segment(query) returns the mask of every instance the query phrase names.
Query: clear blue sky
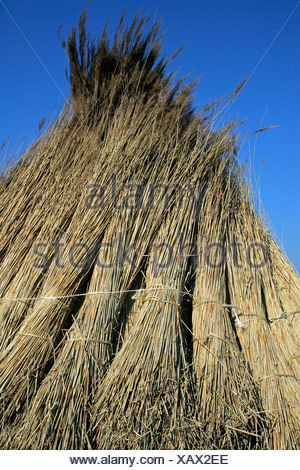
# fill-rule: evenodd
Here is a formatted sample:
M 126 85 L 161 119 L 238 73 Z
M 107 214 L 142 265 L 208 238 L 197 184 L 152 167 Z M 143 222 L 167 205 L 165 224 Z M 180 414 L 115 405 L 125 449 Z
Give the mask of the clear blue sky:
M 297 4 L 297 0 L 186 0 L 182 1 L 152 0 L 121 1 L 113 0 L 92 0 L 89 9 L 87 25 L 94 37 L 101 31 L 110 17 L 110 31 L 113 31 L 124 9 L 129 6 L 126 19 L 130 22 L 138 9 L 142 8 L 142 13 L 162 16 L 163 26 L 167 31 L 164 38 L 164 53 L 168 55 L 185 43 L 185 48 L 173 65 L 176 69 L 180 67 L 180 76 L 194 70 L 193 78 L 204 74 L 196 91 L 195 104 L 201 106 L 208 100 L 218 98 L 232 92 L 243 78 L 253 71 L 250 79 L 229 112 L 230 117 L 247 118 L 241 129 L 243 135 L 268 125 L 277 125 L 281 127 L 258 134 L 256 146 L 254 136 L 242 147 L 241 156 L 253 155 L 255 148 L 255 167 L 260 176 L 261 198 L 264 207 L 280 240 L 283 244 L 289 258 L 300 272 L 300 195 L 299 188 L 300 166 L 300 82 L 300 38 L 299 34 L 300 16 L 300 3 L 284 27 L 287 19 Z M 57 36 L 58 25 L 62 25 L 61 35 L 66 39 L 72 27 L 77 24 L 81 13 L 87 4 L 87 0 L 0 0 L 1 69 L 0 80 L 1 121 L 0 132 L 0 146 L 10 133 L 10 149 L 24 135 L 26 145 L 35 137 L 39 122 L 44 116 L 53 114 L 57 105 L 60 110 L 70 88 L 65 75 L 67 60 Z M 9 10 L 14 22 L 5 9 L 4 5 Z

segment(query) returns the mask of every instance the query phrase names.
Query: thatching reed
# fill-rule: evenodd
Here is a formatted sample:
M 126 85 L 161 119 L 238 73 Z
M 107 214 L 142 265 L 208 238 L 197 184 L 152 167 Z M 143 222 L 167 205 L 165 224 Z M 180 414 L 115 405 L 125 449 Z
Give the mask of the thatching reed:
M 92 42 L 85 29 L 86 10 L 79 21 L 79 43 L 77 47 L 75 28 L 64 45 L 69 54 L 71 95 L 60 116 L 1 179 L 0 223 L 0 306 L 1 344 L 0 348 L 1 446 L 8 449 L 177 449 L 181 448 L 296 449 L 300 445 L 299 413 L 299 279 L 254 208 L 238 160 L 238 137 L 234 134 L 235 123 L 229 123 L 216 130 L 219 103 L 211 103 L 196 115 L 192 105 L 193 85 L 186 86 L 182 81 L 172 86 L 173 75 L 165 74 L 170 60 L 160 59 L 161 39 L 159 22 L 146 32 L 148 19 L 136 16 L 130 28 L 123 28 L 123 15 L 111 47 L 106 27 L 101 38 Z

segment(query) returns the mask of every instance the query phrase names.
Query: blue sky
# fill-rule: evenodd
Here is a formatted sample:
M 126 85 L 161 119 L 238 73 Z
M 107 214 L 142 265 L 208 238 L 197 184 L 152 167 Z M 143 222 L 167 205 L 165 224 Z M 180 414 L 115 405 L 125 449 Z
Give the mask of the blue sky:
M 184 44 L 185 48 L 172 65 L 181 76 L 193 71 L 192 79 L 202 75 L 202 79 L 196 89 L 195 104 L 201 107 L 209 100 L 230 94 L 247 75 L 253 73 L 228 114 L 229 118 L 247 119 L 239 131 L 245 136 L 261 127 L 278 125 L 279 127 L 250 137 L 241 147 L 241 158 L 251 157 L 259 179 L 262 204 L 280 241 L 283 245 L 289 258 L 300 272 L 300 193 L 299 188 L 300 166 L 300 85 L 299 81 L 300 73 L 300 1 L 297 7 L 297 0 L 210 0 L 161 1 L 151 0 L 122 1 L 112 0 L 92 0 L 89 9 L 87 25 L 94 37 L 101 33 L 106 22 L 110 17 L 110 31 L 113 32 L 124 9 L 128 6 L 127 19 L 129 23 L 137 11 L 142 7 L 142 13 L 162 18 L 162 27 L 167 30 L 163 40 L 164 52 L 167 56 Z M 11 133 L 8 147 L 12 150 L 22 136 L 26 146 L 34 139 L 39 123 L 44 116 L 49 116 L 61 108 L 69 90 L 69 85 L 65 76 L 67 60 L 57 36 L 58 26 L 62 24 L 61 35 L 66 39 L 73 25 L 77 25 L 81 13 L 87 4 L 87 0 L 0 0 L 1 69 L 0 82 L 1 122 L 0 131 L 0 146 Z

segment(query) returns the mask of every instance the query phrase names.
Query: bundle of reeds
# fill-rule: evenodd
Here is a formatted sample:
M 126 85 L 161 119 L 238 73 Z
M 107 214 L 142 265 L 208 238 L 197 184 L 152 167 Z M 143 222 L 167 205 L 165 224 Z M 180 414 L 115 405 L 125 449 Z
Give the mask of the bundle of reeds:
M 228 178 L 225 189 L 222 172 L 213 180 L 213 189 L 207 192 L 201 211 L 202 216 L 199 221 L 197 249 L 197 260 L 193 298 L 192 326 L 194 345 L 194 365 L 197 382 L 196 403 L 195 407 L 197 419 L 202 423 L 209 447 L 242 449 L 253 448 L 263 448 L 267 445 L 266 422 L 259 392 L 237 336 L 237 330 L 240 326 L 238 318 L 232 313 L 232 307 L 228 289 L 228 276 L 226 259 L 232 254 L 227 250 L 226 241 L 231 236 L 229 220 L 232 206 L 236 208 L 235 201 L 238 195 L 234 191 L 234 182 Z
M 248 240 L 262 240 L 266 234 L 261 234 L 261 225 L 257 223 L 254 216 L 249 224 L 241 220 L 236 222 L 232 221 L 232 230 L 239 242 L 237 249 L 237 262 L 245 266 L 243 270 L 236 268 L 232 263 L 228 263 L 229 284 L 229 293 L 232 304 L 236 305 L 235 312 L 243 326 L 237 329 L 238 338 L 252 372 L 253 376 L 259 387 L 264 409 L 274 423 L 269 438 L 269 446 L 276 449 L 295 448 L 299 447 L 299 392 L 299 362 L 296 358 L 297 354 L 297 335 L 299 345 L 299 332 L 285 321 L 272 274 L 272 264 L 278 262 L 267 255 L 268 262 L 260 269 L 253 269 L 246 257 Z M 261 250 L 257 250 L 252 261 L 260 265 L 262 258 Z
M 55 254 L 55 247 L 62 235 L 67 229 L 77 208 L 82 192 L 90 179 L 90 175 L 95 166 L 95 155 L 100 145 L 87 130 L 84 137 L 71 133 L 63 147 L 61 141 L 65 139 L 66 130 L 62 130 L 45 142 L 44 146 L 33 160 L 32 165 L 24 169 L 24 182 L 19 189 L 10 184 L 7 191 L 12 193 L 12 201 L 15 205 L 10 216 L 5 216 L 6 225 L 3 221 L 3 233 L 2 240 L 3 252 L 9 245 L 9 250 L 3 260 L 1 267 L 1 280 L 0 291 L 2 296 L 10 298 L 21 297 L 35 297 L 38 293 L 45 273 Z M 1 343 L 1 349 L 5 348 L 11 340 L 24 316 L 24 312 L 33 305 L 31 301 L 22 303 L 2 304 L 0 308 L 0 319 L 2 332 Z M 42 252 L 47 262 L 43 270 L 40 266 L 43 259 L 38 260 L 35 252 Z M 52 161 L 53 153 L 59 155 L 55 166 Z M 79 165 L 83 156 L 86 160 L 82 169 Z M 35 172 L 36 166 L 42 171 Z M 33 263 L 35 256 L 38 262 Z M 13 233 L 9 228 L 13 226 Z
M 180 242 L 186 244 L 192 241 L 194 234 L 191 208 L 186 204 L 183 217 L 172 217 L 172 211 L 158 233 L 155 244 L 162 247 L 159 264 L 166 265 L 170 256 L 169 250 L 165 246 L 169 241 L 172 248 L 172 260 L 168 269 L 162 269 L 158 266 L 152 249 L 150 256 L 150 261 L 146 276 L 146 290 L 138 315 L 120 350 L 116 355 L 99 390 L 99 395 L 96 400 L 95 409 L 96 416 L 95 423 L 98 448 L 152 448 L 184 447 L 190 433 L 184 404 L 187 392 L 186 387 L 188 383 L 186 376 L 190 373 L 184 345 L 185 341 L 184 328 L 180 321 L 184 283 L 187 267 L 187 260 L 180 260 Z
M 114 204 L 119 202 L 119 194 L 116 194 L 116 202 L 110 197 L 104 209 L 92 210 L 87 210 L 86 203 L 86 194 L 82 194 L 81 199 L 77 207 L 71 222 L 66 231 L 59 239 L 62 246 L 60 264 L 53 259 L 44 276 L 36 299 L 25 317 L 15 338 L 10 343 L 4 352 L 1 371 L 1 379 L 6 395 L 12 396 L 15 404 L 32 394 L 28 370 L 38 370 L 41 363 L 45 366 L 61 336 L 61 329 L 69 316 L 71 307 L 74 303 L 74 298 L 60 299 L 64 295 L 77 293 L 86 288 L 89 274 L 93 266 L 86 259 L 86 250 L 78 249 L 72 254 L 80 268 L 70 264 L 70 253 L 78 241 L 85 244 L 88 248 L 90 253 L 94 252 L 101 240 L 114 212 Z M 148 175 L 143 157 L 145 150 L 143 143 L 147 145 L 147 150 L 151 152 L 153 143 L 148 144 L 149 126 L 153 125 L 150 112 L 135 103 L 133 111 L 126 103 L 117 114 L 115 124 L 106 138 L 102 157 L 105 161 L 105 165 L 98 166 L 98 172 L 92 181 L 104 188 L 113 173 L 118 177 L 118 193 L 124 192 L 124 186 L 133 173 L 143 185 Z M 131 155 L 131 145 L 134 140 L 133 157 L 130 161 L 126 157 L 127 152 Z M 124 170 L 124 163 L 120 157 L 123 153 L 128 165 L 126 174 Z M 49 328 L 50 336 L 44 337 L 42 332 Z M 108 186 L 108 193 L 112 195 L 113 189 Z M 35 281 L 37 267 L 33 273 Z M 148 168 L 154 165 L 150 160 Z M 149 121 L 148 127 L 145 121 L 146 117 Z M 7 412 L 11 409 L 8 405 Z M 144 124 L 139 126 L 139 122 Z
M 107 27 L 98 42 L 91 41 L 85 27 L 86 9 L 79 22 L 79 47 L 74 28 L 65 46 L 69 53 L 71 94 L 68 102 L 57 120 L 1 179 L 0 222 L 0 318 L 1 336 L 0 359 L 1 426 L 0 441 L 2 448 L 59 449 L 136 449 L 220 448 L 253 449 L 294 449 L 299 447 L 299 279 L 254 208 L 238 163 L 238 137 L 234 134 L 235 123 L 228 123 L 216 130 L 219 102 L 205 106 L 197 116 L 192 107 L 193 85 L 172 84 L 172 75 L 165 74 L 169 60 L 159 59 L 161 48 L 160 23 L 155 23 L 149 33 L 145 33 L 148 20 L 137 15 L 130 28 L 124 29 L 122 16 L 113 44 L 109 45 Z
M 165 216 L 164 204 L 149 209 L 145 207 L 151 195 L 150 185 L 143 193 L 142 206 L 134 210 L 116 211 L 105 232 L 101 245 L 111 248 L 99 251 L 87 290 L 87 297 L 59 347 L 59 353 L 52 368 L 41 385 L 28 412 L 32 418 L 26 420 L 16 439 L 23 443 L 28 435 L 28 445 L 32 447 L 78 448 L 83 445 L 91 446 L 92 438 L 90 427 L 91 420 L 89 407 L 93 404 L 93 396 L 95 392 L 95 384 L 102 379 L 110 365 L 112 358 L 123 342 L 122 332 L 127 326 L 127 317 L 124 313 L 124 305 L 141 268 L 145 265 L 145 257 L 157 229 Z M 155 143 L 161 158 L 160 164 L 151 164 L 148 171 L 143 177 L 147 177 L 148 184 L 154 183 L 165 176 L 166 168 L 163 149 L 159 149 L 162 137 Z M 174 134 L 173 151 L 176 155 L 178 145 Z M 54 402 L 57 414 L 47 412 Z M 129 258 L 121 259 L 129 249 Z M 88 293 L 101 292 L 95 298 Z M 173 178 L 179 182 L 179 177 L 175 171 Z M 189 164 L 196 157 L 191 153 Z M 144 152 L 139 138 L 139 150 Z M 172 160 L 170 147 L 168 147 L 168 155 Z M 63 393 L 58 385 L 61 380 Z M 66 368 L 67 376 L 61 372 Z M 147 142 L 147 150 L 151 146 Z

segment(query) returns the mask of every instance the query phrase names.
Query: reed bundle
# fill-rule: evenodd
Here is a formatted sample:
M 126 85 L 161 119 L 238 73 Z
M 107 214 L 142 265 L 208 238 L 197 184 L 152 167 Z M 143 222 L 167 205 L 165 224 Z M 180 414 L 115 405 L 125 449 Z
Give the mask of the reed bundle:
M 8 172 L 1 177 L 0 221 L 0 325 L 1 329 L 0 360 L 1 427 L 0 440 L 2 448 L 57 449 L 177 449 L 182 448 L 299 449 L 300 432 L 299 427 L 299 277 L 279 248 L 264 222 L 253 207 L 238 160 L 238 138 L 235 134 L 235 121 L 216 129 L 220 102 L 210 103 L 197 115 L 192 106 L 193 84 L 187 86 L 181 81 L 172 86 L 173 75 L 165 74 L 170 60 L 160 59 L 161 45 L 160 26 L 158 22 L 146 33 L 148 19 L 137 16 L 127 30 L 122 16 L 113 44 L 109 45 L 107 27 L 98 42 L 91 41 L 85 29 L 86 10 L 80 18 L 78 46 L 75 28 L 64 45 L 69 54 L 71 95 L 61 115 Z
M 280 449 L 285 448 L 297 448 L 299 444 L 299 390 L 299 363 L 296 358 L 297 342 L 294 337 L 300 336 L 292 325 L 288 325 L 281 316 L 283 312 L 280 304 L 275 286 L 272 281 L 270 268 L 271 258 L 269 263 L 261 270 L 250 269 L 248 262 L 246 269 L 240 270 L 228 263 L 230 299 L 232 303 L 237 305 L 236 312 L 244 328 L 238 328 L 238 338 L 254 377 L 259 386 L 264 408 L 274 423 L 270 438 L 272 448 Z M 245 236 L 257 241 L 259 234 L 259 228 L 253 219 L 251 226 L 250 223 L 241 233 L 241 226 L 233 225 L 236 234 L 241 241 L 238 251 L 238 261 L 245 263 L 246 243 Z M 247 307 L 240 310 L 243 305 Z M 245 297 L 247 301 L 243 304 Z
M 185 341 L 184 328 L 180 320 L 182 304 L 182 291 L 186 274 L 187 261 L 181 260 L 178 251 L 180 242 L 189 243 L 193 240 L 193 221 L 190 215 L 191 207 L 184 207 L 185 216 L 173 218 L 172 213 L 161 227 L 155 243 L 159 245 L 172 242 L 174 260 L 167 269 L 156 268 L 153 250 L 150 254 L 150 262 L 146 277 L 146 289 L 150 290 L 143 297 L 136 321 L 112 363 L 99 391 L 95 406 L 97 443 L 100 448 L 124 448 L 147 447 L 183 447 L 189 434 L 190 422 L 183 411 L 186 392 L 186 375 L 190 373 L 184 345 Z M 161 262 L 165 265 L 170 255 L 168 250 L 162 245 Z M 108 396 L 108 390 L 112 391 Z
M 44 448 L 49 437 L 48 447 L 77 448 L 82 441 L 90 445 L 89 429 L 90 415 L 88 408 L 93 402 L 92 394 L 96 384 L 107 371 L 118 344 L 122 342 L 122 331 L 127 324 L 127 319 L 124 315 L 123 305 L 128 297 L 126 290 L 130 289 L 141 268 L 145 263 L 145 257 L 156 230 L 165 215 L 164 205 L 162 204 L 155 210 L 138 209 L 134 211 L 118 211 L 113 216 L 105 232 L 102 243 L 105 248 L 113 242 L 113 246 L 98 255 L 98 263 L 94 266 L 87 292 L 121 292 L 114 295 L 102 294 L 94 298 L 88 296 L 84 302 L 60 347 L 60 352 L 51 370 L 40 388 L 29 411 L 33 419 L 26 420 L 27 426 L 30 422 L 29 430 L 21 428 L 22 440 L 27 431 L 32 446 Z M 150 165 L 147 181 L 154 183 L 165 174 L 165 166 Z M 120 249 L 125 253 L 131 247 L 135 248 L 129 253 L 130 261 L 120 259 Z M 52 410 L 52 402 L 59 413 L 54 417 L 48 413 L 49 406 Z M 144 203 L 150 198 L 149 189 L 143 193 Z M 68 370 L 68 380 L 60 374 L 66 366 Z M 63 394 L 58 387 L 58 381 L 62 381 Z M 52 434 L 57 424 L 58 436 Z M 174 151 L 177 151 L 177 143 L 174 139 Z M 164 162 L 164 152 L 161 150 L 161 157 Z M 139 151 L 143 147 L 139 139 Z M 43 422 L 46 430 L 42 432 Z M 168 151 L 169 158 L 171 150 L 169 146 Z M 50 425 L 52 433 L 47 431 Z M 37 429 L 35 436 L 32 429 Z M 74 430 L 71 435 L 70 430 Z M 89 314 L 93 311 L 94 315 Z
M 194 365 L 197 382 L 196 404 L 197 418 L 202 424 L 211 448 L 263 448 L 266 444 L 266 419 L 263 414 L 260 395 L 239 342 L 236 331 L 239 327 L 233 314 L 228 289 L 227 263 L 222 263 L 222 259 L 230 256 L 229 251 L 225 252 L 225 241 L 227 240 L 229 228 L 230 208 L 236 197 L 229 181 L 227 188 L 222 190 L 222 199 L 219 205 L 215 204 L 217 194 L 220 190 L 221 174 L 214 179 L 213 190 L 206 197 L 201 211 L 203 215 L 199 222 L 198 237 L 198 248 L 199 258 L 195 273 L 195 281 L 193 299 L 192 327 L 194 343 Z M 214 241 L 214 245 L 208 253 L 206 239 Z

